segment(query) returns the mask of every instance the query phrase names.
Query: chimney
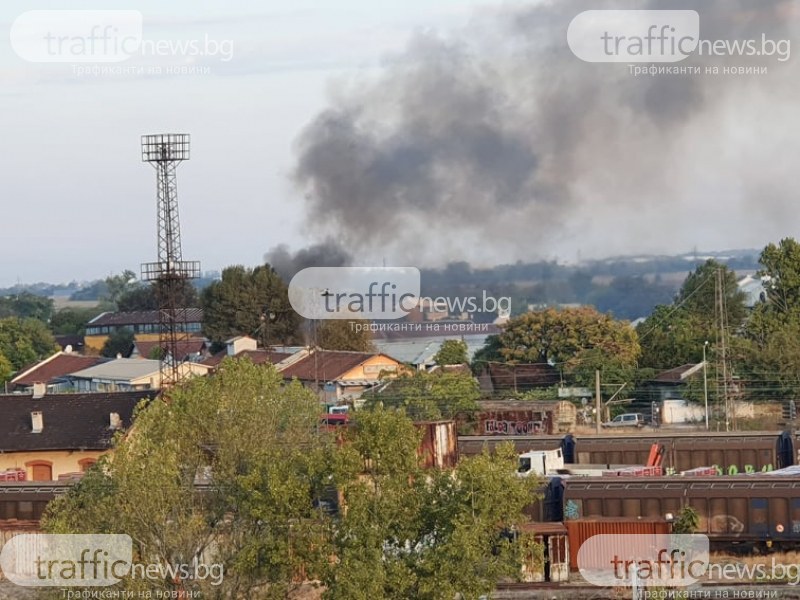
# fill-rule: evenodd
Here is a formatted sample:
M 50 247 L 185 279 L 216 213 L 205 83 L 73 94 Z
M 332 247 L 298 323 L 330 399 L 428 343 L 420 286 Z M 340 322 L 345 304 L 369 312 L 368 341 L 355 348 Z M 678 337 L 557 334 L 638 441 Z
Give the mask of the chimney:
M 253 351 L 257 349 L 257 341 L 249 336 L 238 336 L 227 341 L 227 356 L 234 356 L 244 351 Z
M 111 412 L 109 416 L 110 429 L 114 430 L 118 430 L 122 428 L 122 421 L 119 414 L 115 412 Z
M 33 387 L 33 399 L 38 399 L 44 397 L 46 393 L 46 383 L 42 382 L 34 382 Z
M 43 430 L 43 415 L 41 411 L 32 411 L 31 414 L 32 429 L 32 433 L 41 433 Z

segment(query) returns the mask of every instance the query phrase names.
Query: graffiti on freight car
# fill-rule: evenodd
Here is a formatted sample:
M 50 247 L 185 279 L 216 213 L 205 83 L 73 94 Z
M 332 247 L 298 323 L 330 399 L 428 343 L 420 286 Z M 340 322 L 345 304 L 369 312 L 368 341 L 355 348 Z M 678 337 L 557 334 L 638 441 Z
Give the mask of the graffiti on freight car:
M 495 420 L 486 420 L 484 427 L 484 434 L 489 435 L 515 435 L 538 434 L 543 432 L 543 425 L 542 421 L 517 421 Z
M 710 531 L 717 532 L 742 533 L 745 529 L 744 523 L 735 516 L 727 514 L 718 514 L 712 516 L 710 521 Z
M 568 500 L 565 504 L 564 511 L 564 515 L 566 520 L 576 519 L 580 517 L 579 509 L 577 503 L 573 500 Z

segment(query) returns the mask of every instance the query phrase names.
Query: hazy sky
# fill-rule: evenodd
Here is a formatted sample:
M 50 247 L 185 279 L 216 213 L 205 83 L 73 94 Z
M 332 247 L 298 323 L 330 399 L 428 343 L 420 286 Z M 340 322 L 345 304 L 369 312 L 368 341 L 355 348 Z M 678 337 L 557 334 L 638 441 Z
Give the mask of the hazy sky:
M 309 216 L 303 194 L 291 180 L 298 161 L 297 137 L 335 97 L 366 79 L 383 77 L 387 56 L 402 52 L 415 36 L 467 32 L 486 15 L 531 3 L 460 0 L 330 0 L 283 2 L 144 1 L 127 3 L 110 0 L 102 3 L 103 9 L 136 9 L 144 14 L 144 38 L 233 40 L 233 59 L 224 63 L 219 57 L 134 59 L 122 65 L 163 66 L 197 65 L 210 68 L 210 74 L 114 75 L 77 76 L 72 64 L 28 63 L 13 52 L 7 35 L 0 36 L 0 192 L 2 196 L 0 286 L 19 282 L 85 280 L 104 276 L 155 259 L 155 176 L 152 167 L 140 162 L 139 137 L 142 133 L 187 132 L 192 134 L 192 159 L 178 169 L 184 258 L 200 260 L 206 270 L 234 263 L 256 265 L 267 250 L 283 242 L 295 250 L 318 240 L 327 217 L 324 202 Z M 714 117 L 714 123 L 700 123 L 698 129 L 726 132 L 720 139 L 687 137 L 681 161 L 682 196 L 673 206 L 650 201 L 642 211 L 625 202 L 596 221 L 591 210 L 576 210 L 547 244 L 519 244 L 520 237 L 486 245 L 481 253 L 465 251 L 481 237 L 474 231 L 436 245 L 437 256 L 403 255 L 402 246 L 386 240 L 390 262 L 398 264 L 468 259 L 491 263 L 559 256 L 567 259 L 630 252 L 681 252 L 696 246 L 702 249 L 758 246 L 784 235 L 799 235 L 797 203 L 798 144 L 795 87 L 763 79 L 726 94 L 686 120 Z M 765 167 L 771 201 L 756 203 L 741 191 L 754 182 L 737 178 L 741 163 Z M 0 27 L 7 32 L 18 15 L 32 8 L 29 2 L 5 0 L 0 4 Z M 626 164 L 613 165 L 603 156 L 603 171 L 581 183 L 592 187 L 605 178 L 626 178 Z M 37 9 L 93 9 L 98 3 L 38 2 Z M 650 192 L 623 186 L 621 194 L 649 196 Z M 516 236 L 524 235 L 525 221 L 517 218 Z M 435 236 L 441 225 L 432 225 L 428 235 Z M 397 238 L 408 247 L 414 239 Z M 547 61 L 533 53 L 531 61 Z M 557 41 L 564 31 L 551 32 Z

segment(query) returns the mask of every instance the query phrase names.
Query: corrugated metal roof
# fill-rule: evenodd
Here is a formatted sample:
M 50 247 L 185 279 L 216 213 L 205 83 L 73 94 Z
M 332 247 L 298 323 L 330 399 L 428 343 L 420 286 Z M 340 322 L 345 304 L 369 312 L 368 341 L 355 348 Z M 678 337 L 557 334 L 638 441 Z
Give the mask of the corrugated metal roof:
M 97 316 L 88 323 L 89 327 L 112 326 L 126 326 L 146 324 L 158 325 L 160 322 L 160 314 L 158 310 L 151 310 L 149 311 L 115 312 L 107 312 Z M 201 323 L 203 318 L 203 311 L 199 308 L 186 308 L 186 321 L 190 323 Z
M 660 373 L 651 381 L 661 383 L 680 383 L 682 382 L 695 373 L 702 369 L 703 362 L 695 364 L 693 363 L 683 365 Z
M 567 534 L 567 529 L 562 522 L 529 522 L 524 524 L 520 527 L 521 531 L 527 533 L 531 533 L 543 535 L 563 535 Z
M 160 372 L 160 361 L 151 359 L 144 359 L 120 358 L 71 373 L 73 377 L 88 379 L 97 379 L 125 381 L 142 378 L 150 375 L 154 375 Z

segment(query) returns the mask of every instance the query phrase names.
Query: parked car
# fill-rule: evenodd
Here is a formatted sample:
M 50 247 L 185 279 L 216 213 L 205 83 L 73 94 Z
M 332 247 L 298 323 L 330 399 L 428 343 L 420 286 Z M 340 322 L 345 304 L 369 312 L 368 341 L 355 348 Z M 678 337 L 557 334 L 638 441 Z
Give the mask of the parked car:
M 645 424 L 645 416 L 641 413 L 627 413 L 616 416 L 609 422 L 602 423 L 602 427 L 606 428 L 625 427 L 643 427 Z

